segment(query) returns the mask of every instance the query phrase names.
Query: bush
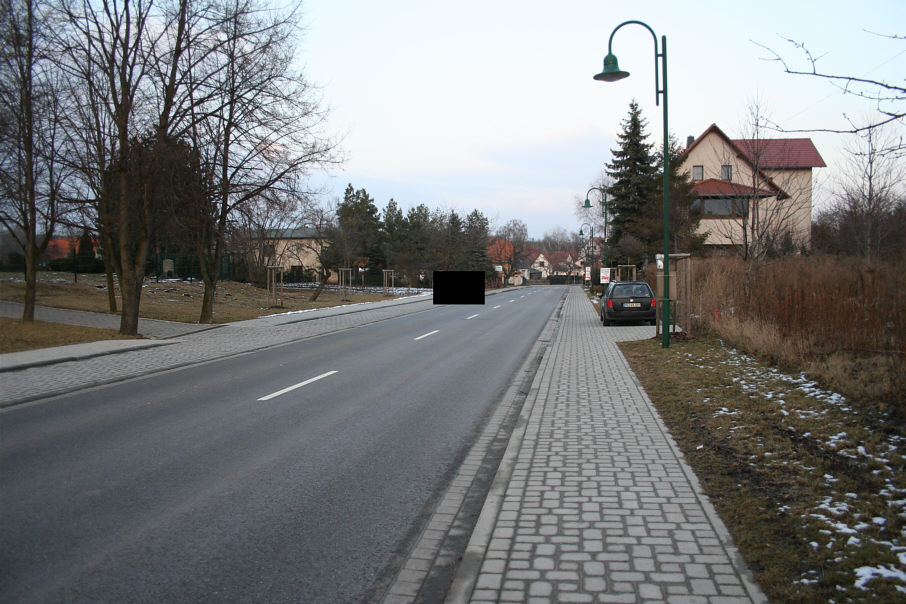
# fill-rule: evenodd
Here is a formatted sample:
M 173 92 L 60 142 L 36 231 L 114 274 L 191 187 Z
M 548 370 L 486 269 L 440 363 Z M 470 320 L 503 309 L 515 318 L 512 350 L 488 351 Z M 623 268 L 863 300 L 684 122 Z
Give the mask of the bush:
M 71 257 L 56 259 L 48 262 L 48 269 L 52 271 L 67 272 L 76 272 L 76 267 L 78 273 L 101 273 L 105 272 L 104 264 L 102 260 L 92 258 L 90 261 L 79 260 L 77 266 L 75 260 Z

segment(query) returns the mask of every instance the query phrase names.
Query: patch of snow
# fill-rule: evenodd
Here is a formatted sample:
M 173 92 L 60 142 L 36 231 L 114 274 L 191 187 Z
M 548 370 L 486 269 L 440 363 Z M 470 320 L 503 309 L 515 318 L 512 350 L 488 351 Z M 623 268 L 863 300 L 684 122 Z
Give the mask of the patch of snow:
M 866 566 L 855 569 L 855 573 L 858 578 L 855 583 L 855 587 L 864 590 L 868 590 L 867 584 L 875 578 L 894 578 L 906 584 L 906 572 L 891 566 L 880 566 L 872 567 Z M 906 588 L 896 587 L 902 593 L 906 593 Z

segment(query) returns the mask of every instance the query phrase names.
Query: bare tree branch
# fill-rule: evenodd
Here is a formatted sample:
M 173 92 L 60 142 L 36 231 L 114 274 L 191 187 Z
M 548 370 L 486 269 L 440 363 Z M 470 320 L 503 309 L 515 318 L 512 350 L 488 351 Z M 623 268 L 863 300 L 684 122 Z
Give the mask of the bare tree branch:
M 902 120 L 906 117 L 906 88 L 902 84 L 881 80 L 829 72 L 819 68 L 818 63 L 825 55 L 816 56 L 802 43 L 782 36 L 780 37 L 802 55 L 807 66 L 804 68 L 796 67 L 783 55 L 769 46 L 752 40 L 752 42 L 769 53 L 769 57 L 763 60 L 779 62 L 787 74 L 818 78 L 829 82 L 844 94 L 867 100 L 874 104 L 878 116 L 865 125 L 856 125 L 844 113 L 844 117 L 850 124 L 850 128 L 785 129 L 775 123 L 770 123 L 769 128 L 782 132 L 799 133 L 821 132 L 839 134 L 859 134 L 880 126 Z M 906 40 L 906 36 L 876 34 L 872 32 L 867 32 L 892 40 Z

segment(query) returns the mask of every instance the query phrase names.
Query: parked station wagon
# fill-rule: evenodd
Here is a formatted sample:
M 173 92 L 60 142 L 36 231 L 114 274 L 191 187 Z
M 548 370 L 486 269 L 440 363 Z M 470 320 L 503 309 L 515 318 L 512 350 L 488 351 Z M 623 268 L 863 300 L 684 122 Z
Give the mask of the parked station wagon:
M 629 281 L 625 282 L 614 282 L 610 284 L 601 301 L 601 321 L 605 326 L 615 322 L 647 322 L 654 326 L 656 319 L 657 305 L 655 297 L 650 287 L 646 282 L 638 281 Z

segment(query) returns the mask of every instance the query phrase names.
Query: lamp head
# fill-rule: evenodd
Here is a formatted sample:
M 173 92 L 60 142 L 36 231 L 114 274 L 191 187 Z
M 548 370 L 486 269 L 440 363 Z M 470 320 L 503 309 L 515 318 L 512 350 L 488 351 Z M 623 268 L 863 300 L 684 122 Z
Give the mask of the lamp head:
M 583 208 L 589 209 L 592 207 L 590 201 L 587 197 L 584 202 Z
M 594 76 L 595 80 L 610 82 L 614 82 L 625 78 L 629 76 L 629 72 L 620 70 L 617 58 L 614 54 L 608 53 L 604 59 L 602 72 Z
M 580 237 L 584 237 L 584 233 L 582 228 L 580 228 L 579 235 Z

